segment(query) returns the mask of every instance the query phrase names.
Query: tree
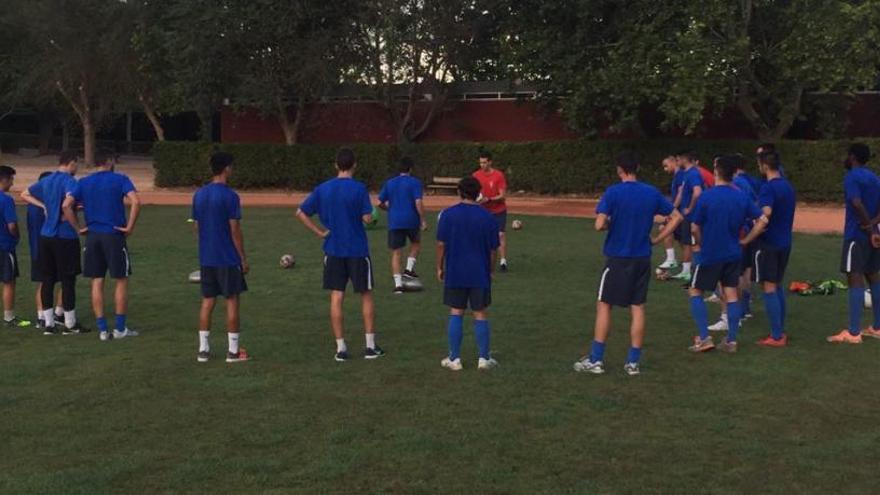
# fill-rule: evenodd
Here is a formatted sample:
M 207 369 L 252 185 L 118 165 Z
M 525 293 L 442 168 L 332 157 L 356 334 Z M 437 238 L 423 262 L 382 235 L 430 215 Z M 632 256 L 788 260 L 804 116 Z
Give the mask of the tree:
M 494 35 L 497 23 L 489 4 L 496 3 L 476 0 L 453 0 L 441 2 L 425 2 L 421 0 L 364 0 L 355 18 L 355 33 L 352 42 L 356 62 L 349 74 L 351 80 L 371 87 L 377 99 L 389 113 L 397 131 L 397 137 L 400 142 L 415 142 L 424 135 L 446 103 L 450 84 L 489 67 L 497 40 Z

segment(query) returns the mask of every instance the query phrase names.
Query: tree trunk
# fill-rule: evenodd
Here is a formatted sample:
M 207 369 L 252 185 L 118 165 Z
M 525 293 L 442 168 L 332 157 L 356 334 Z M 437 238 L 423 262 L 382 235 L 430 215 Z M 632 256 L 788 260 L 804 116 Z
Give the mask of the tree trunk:
M 297 115 L 293 121 L 290 120 L 289 111 L 287 105 L 283 102 L 279 100 L 277 103 L 277 116 L 285 138 L 285 144 L 290 146 L 298 143 L 298 126 L 301 121 L 300 111 L 297 111 Z
M 157 141 L 165 141 L 164 129 L 158 115 L 155 111 L 150 103 L 143 96 L 139 95 L 139 99 L 146 115 L 156 135 Z
M 48 112 L 40 112 L 38 118 L 38 130 L 39 142 L 38 146 L 40 155 L 47 155 L 50 151 L 51 140 L 56 121 L 54 113 Z
M 207 142 L 213 142 L 213 110 L 208 105 L 200 105 L 197 113 L 200 123 L 200 140 Z
M 87 117 L 83 119 L 82 124 L 83 134 L 84 156 L 83 154 L 84 163 L 89 167 L 94 166 L 95 162 L 96 144 L 96 129 L 91 117 L 91 113 L 87 111 Z

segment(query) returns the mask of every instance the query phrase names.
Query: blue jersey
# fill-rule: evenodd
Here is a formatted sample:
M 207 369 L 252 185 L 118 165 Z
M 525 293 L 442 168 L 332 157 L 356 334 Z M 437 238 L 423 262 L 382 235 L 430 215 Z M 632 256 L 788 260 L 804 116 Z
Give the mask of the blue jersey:
M 690 205 L 693 195 L 693 191 L 695 187 L 706 188 L 699 170 L 695 165 L 694 167 L 684 171 L 682 177 L 682 187 L 681 202 L 678 209 L 683 213 Z
M 732 182 L 734 186 L 744 193 L 749 197 L 751 201 L 756 202 L 757 200 L 757 194 L 756 189 L 753 188 L 752 183 L 748 178 L 747 174 L 744 173 L 735 175 Z
M 461 203 L 441 211 L 437 229 L 437 240 L 445 244 L 445 288 L 491 288 L 491 253 L 499 247 L 499 227 L 492 214 L 480 205 Z
M 26 219 L 28 235 L 28 240 L 31 258 L 35 260 L 38 259 L 38 243 L 41 230 L 45 221 L 45 215 L 43 210 L 36 206 L 28 204 L 27 207 L 27 217 Z
M 77 184 L 73 176 L 65 172 L 57 171 L 32 185 L 28 190 L 31 195 L 41 200 L 46 206 L 46 218 L 40 233 L 42 237 L 72 239 L 78 239 L 78 234 L 63 217 L 62 205 L 67 195 L 72 193 Z
M 124 235 L 114 228 L 127 226 L 124 199 L 128 193 L 135 191 L 133 183 L 127 176 L 110 171 L 99 171 L 79 180 L 72 194 L 77 201 L 83 204 L 85 220 L 90 232 Z
M 746 222 L 761 216 L 761 210 L 743 192 L 729 185 L 717 185 L 700 196 L 692 214 L 692 222 L 701 228 L 700 264 L 707 265 L 737 261 L 742 261 L 742 248 L 739 243 L 739 236 L 741 228 Z
M 791 248 L 792 242 L 792 236 L 796 199 L 795 191 L 789 181 L 782 177 L 769 180 L 763 185 L 759 194 L 758 204 L 760 208 L 770 207 L 772 211 L 767 229 L 761 236 L 761 240 L 774 247 L 781 249 Z
M 210 267 L 232 267 L 241 265 L 241 258 L 232 240 L 230 220 L 240 220 L 242 216 L 239 195 L 225 184 L 217 183 L 212 183 L 197 190 L 193 198 L 192 218 L 197 222 L 199 235 L 199 260 L 201 266 Z
M 372 213 L 373 209 L 367 189 L 362 183 L 350 178 L 335 178 L 322 183 L 310 194 L 299 207 L 308 217 L 318 213 L 321 222 L 330 232 L 322 245 L 326 255 L 336 257 L 369 257 L 368 243 L 362 216 Z
M 683 180 L 684 170 L 678 168 L 673 175 L 672 183 L 670 187 L 670 199 L 674 202 L 680 188 Z
M 18 222 L 15 204 L 13 198 L 5 192 L 0 192 L 0 221 L 2 221 L 2 226 L 0 226 L 0 250 L 7 252 L 11 252 L 15 250 L 19 239 L 17 235 L 14 236 L 9 229 L 9 224 L 17 224 Z
M 870 218 L 875 217 L 880 207 L 880 179 L 870 170 L 863 166 L 858 166 L 848 171 L 844 179 L 845 207 L 845 216 L 844 239 L 848 241 L 869 239 L 867 232 L 860 228 L 861 219 L 853 206 L 853 201 L 857 199 L 861 201 Z
M 606 190 L 597 206 L 596 213 L 610 216 L 610 228 L 605 240 L 603 252 L 607 257 L 626 258 L 648 258 L 651 254 L 650 233 L 653 227 L 654 215 L 670 215 L 674 208 L 670 202 L 654 187 L 641 182 L 629 181 L 613 185 Z
M 401 175 L 387 181 L 383 186 L 378 196 L 379 202 L 385 202 L 389 204 L 388 214 L 389 230 L 405 229 L 416 229 L 420 227 L 421 219 L 415 201 L 421 199 L 423 194 L 421 181 L 409 175 Z
M 748 180 L 750 184 L 753 191 L 757 194 L 760 190 L 763 185 L 767 180 L 763 177 L 756 177 L 747 173 L 743 173 L 742 175 Z

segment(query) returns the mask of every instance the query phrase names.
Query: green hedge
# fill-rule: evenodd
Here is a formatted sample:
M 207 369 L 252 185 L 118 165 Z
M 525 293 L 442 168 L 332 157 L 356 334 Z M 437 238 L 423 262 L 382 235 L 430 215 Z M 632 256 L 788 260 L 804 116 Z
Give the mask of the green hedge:
M 670 179 L 661 169 L 660 162 L 669 152 L 692 148 L 707 162 L 717 153 L 739 152 L 751 158 L 758 143 L 754 141 L 654 140 L 582 140 L 526 143 L 432 143 L 404 146 L 372 144 L 354 146 L 359 164 L 357 176 L 375 190 L 386 179 L 394 174 L 397 158 L 408 154 L 417 161 L 416 175 L 428 182 L 434 176 L 462 176 L 476 169 L 479 149 L 485 148 L 493 152 L 496 164 L 507 173 L 510 190 L 546 194 L 596 194 L 615 181 L 613 158 L 622 150 L 635 150 L 642 159 L 641 179 L 666 189 Z M 154 162 L 157 187 L 197 186 L 209 179 L 208 156 L 216 149 L 232 152 L 237 157 L 233 185 L 240 188 L 278 188 L 308 190 L 334 174 L 333 159 L 337 146 L 326 145 L 226 144 L 179 142 L 165 142 L 154 145 Z M 796 187 L 800 201 L 840 201 L 842 197 L 842 159 L 849 141 L 785 141 L 778 143 L 786 173 Z M 880 153 L 880 139 L 863 140 Z

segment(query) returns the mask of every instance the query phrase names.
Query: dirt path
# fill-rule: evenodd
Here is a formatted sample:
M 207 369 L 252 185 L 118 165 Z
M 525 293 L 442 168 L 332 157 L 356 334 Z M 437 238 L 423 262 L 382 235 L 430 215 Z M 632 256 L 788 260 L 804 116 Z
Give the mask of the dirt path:
M 130 176 L 140 192 L 145 203 L 157 205 L 190 205 L 192 190 L 172 190 L 154 187 L 154 173 L 151 160 L 145 157 L 123 156 L 117 170 Z M 508 199 L 508 208 L 512 214 L 590 218 L 594 216 L 596 200 L 546 197 L 513 197 Z M 844 216 L 842 206 L 800 204 L 796 212 L 795 231 L 806 233 L 842 233 Z M 22 157 L 15 155 L 5 155 L 0 158 L 0 163 L 13 165 L 17 170 L 15 191 L 20 191 L 23 186 L 35 182 L 41 172 L 54 169 L 54 157 Z M 287 206 L 292 208 L 304 199 L 305 194 L 280 191 L 262 191 L 258 192 L 241 192 L 243 206 L 270 207 Z M 452 196 L 426 196 L 425 201 L 426 208 L 431 211 L 438 211 L 455 203 L 457 199 Z M 89 172 L 82 171 L 81 176 Z

